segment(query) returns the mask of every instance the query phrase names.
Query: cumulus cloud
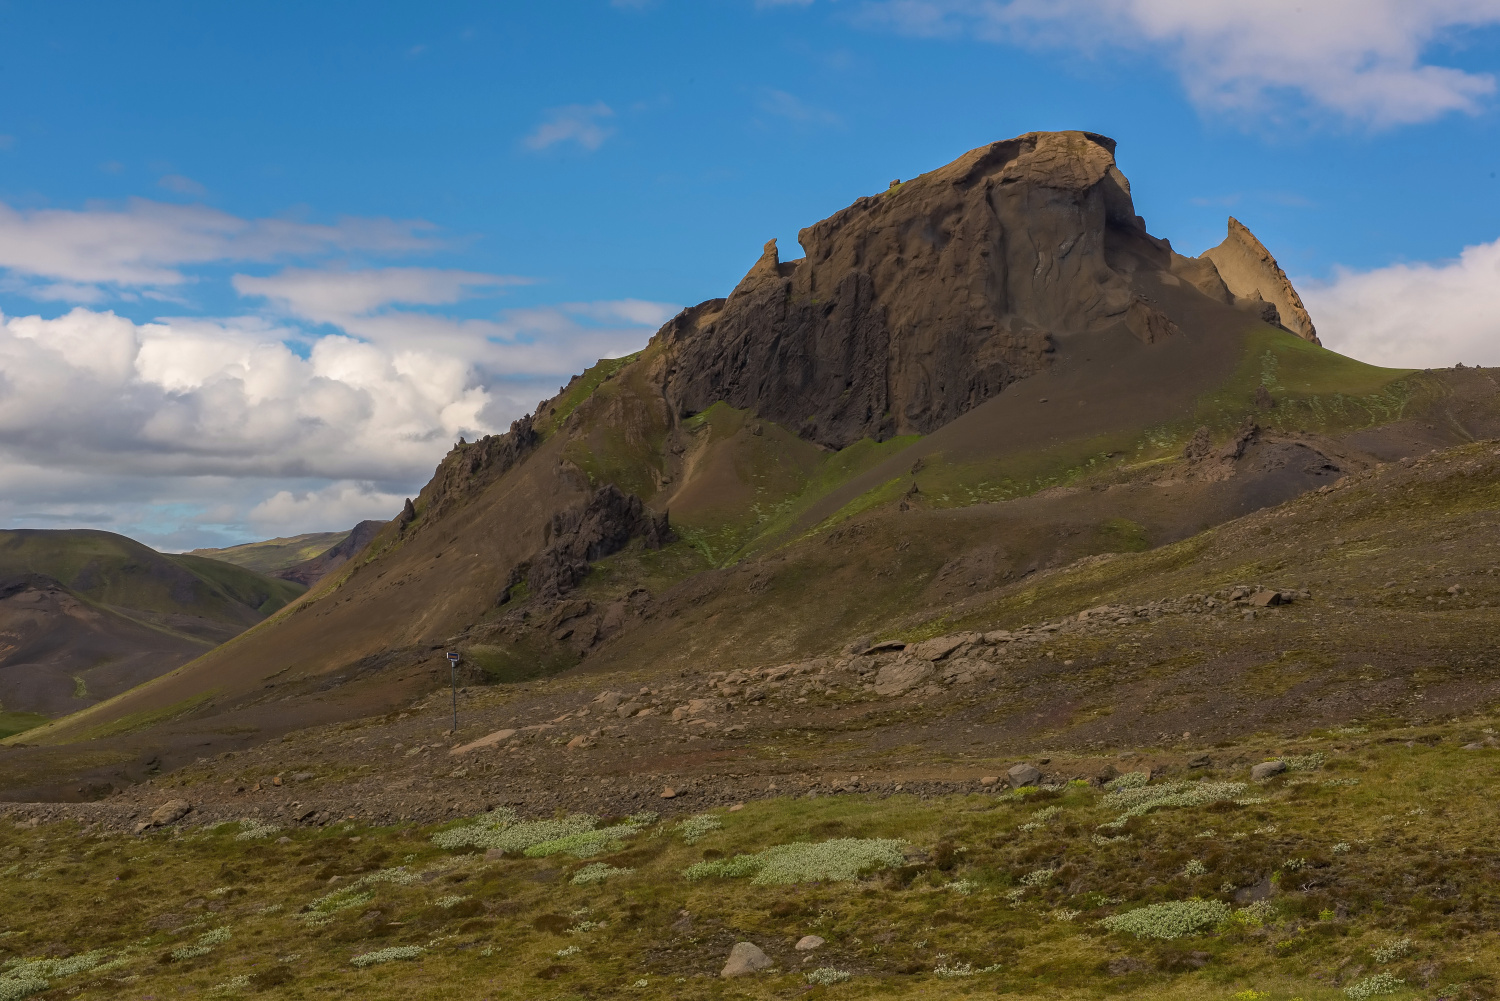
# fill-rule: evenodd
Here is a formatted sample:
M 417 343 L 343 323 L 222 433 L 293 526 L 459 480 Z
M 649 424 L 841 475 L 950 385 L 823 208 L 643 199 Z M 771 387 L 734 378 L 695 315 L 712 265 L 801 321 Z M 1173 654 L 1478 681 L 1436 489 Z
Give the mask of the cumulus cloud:
M 282 274 L 263 281 L 297 315 L 219 319 L 167 318 L 140 324 L 109 311 L 77 307 L 57 317 L 0 315 L 0 520 L 39 527 L 90 523 L 177 548 L 244 540 L 246 531 L 273 535 L 338 528 L 369 517 L 390 517 L 428 478 L 437 460 L 457 437 L 499 432 L 587 364 L 639 348 L 676 307 L 636 299 L 511 310 L 492 319 L 473 320 L 381 309 L 392 301 L 444 305 L 477 288 L 505 287 L 509 279 L 469 272 L 423 273 L 423 269 L 378 269 L 374 276 L 353 272 Z M 299 315 L 341 316 L 341 329 L 314 337 L 296 322 Z
M 1290 94 L 1351 120 L 1380 127 L 1425 121 L 1452 112 L 1477 113 L 1496 89 L 1495 76 L 1434 64 L 1423 59 L 1433 46 L 1465 30 L 1500 24 L 1500 0 L 1258 0 L 1252 4 L 1239 0 L 870 0 L 863 12 L 865 20 L 916 36 L 972 35 L 989 41 L 1078 48 L 1093 53 L 1124 43 L 1164 53 L 1176 69 L 1192 99 L 1203 108 L 1230 114 L 1262 113 Z
M 1330 348 L 1367 362 L 1396 367 L 1447 367 L 1456 363 L 1500 365 L 1500 245 L 1500 241 L 1465 248 L 1458 259 L 1437 263 L 1402 263 L 1363 272 L 1341 270 L 1330 283 L 1299 283 L 1323 341 Z
M 0 202 L 0 266 L 15 275 L 42 280 L 42 287 L 59 288 L 58 282 L 77 286 L 175 286 L 189 281 L 183 267 L 218 262 L 272 261 L 297 256 L 355 252 L 397 253 L 431 249 L 439 245 L 429 223 L 350 217 L 329 225 L 274 218 L 246 219 L 200 205 L 175 205 L 133 198 L 122 206 L 91 206 L 82 210 L 60 209 L 18 210 Z
M 523 139 L 523 145 L 532 150 L 541 151 L 561 143 L 571 142 L 590 152 L 597 150 L 612 133 L 613 129 L 601 123 L 601 119 L 613 118 L 615 112 L 601 100 L 592 104 L 575 104 L 549 110 L 545 120 Z

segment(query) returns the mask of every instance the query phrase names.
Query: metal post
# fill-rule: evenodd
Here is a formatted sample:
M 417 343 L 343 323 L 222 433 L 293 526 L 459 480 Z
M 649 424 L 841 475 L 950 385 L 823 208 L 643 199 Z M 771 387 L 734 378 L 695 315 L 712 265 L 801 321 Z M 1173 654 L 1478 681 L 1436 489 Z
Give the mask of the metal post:
M 456 693 L 456 669 L 460 659 L 460 654 L 456 652 L 448 652 L 447 657 L 450 663 L 451 684 L 452 692 L 453 722 L 453 733 L 456 735 L 458 724 Z

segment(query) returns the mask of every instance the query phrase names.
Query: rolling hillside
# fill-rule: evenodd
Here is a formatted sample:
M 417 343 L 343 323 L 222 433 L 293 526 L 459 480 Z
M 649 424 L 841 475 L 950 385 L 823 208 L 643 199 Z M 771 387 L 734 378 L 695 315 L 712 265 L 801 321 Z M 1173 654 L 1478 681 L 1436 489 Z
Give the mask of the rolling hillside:
M 168 671 L 245 630 L 286 605 L 304 590 L 298 585 L 201 557 L 163 555 L 125 537 L 93 530 L 17 530 L 0 532 L 0 703 L 7 711 L 56 716 L 99 702 Z

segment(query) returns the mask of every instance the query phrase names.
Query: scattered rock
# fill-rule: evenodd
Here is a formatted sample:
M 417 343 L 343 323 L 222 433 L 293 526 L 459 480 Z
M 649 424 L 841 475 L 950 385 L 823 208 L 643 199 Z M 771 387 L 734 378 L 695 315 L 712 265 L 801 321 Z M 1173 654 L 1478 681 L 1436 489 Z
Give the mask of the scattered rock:
M 1013 788 L 1036 785 L 1042 779 L 1042 773 L 1033 765 L 1022 763 L 1011 767 L 1007 773 L 1008 780 Z
M 743 802 L 739 802 L 732 805 L 728 808 L 728 812 L 738 812 L 744 809 L 745 805 Z
M 815 950 L 826 944 L 826 940 L 816 935 L 807 935 L 800 938 L 794 947 L 797 951 L 810 951 Z
M 999 780 L 997 776 L 983 776 L 980 780 L 981 786 L 989 787 L 997 784 Z
M 1254 403 L 1257 408 L 1264 410 L 1270 410 L 1276 407 L 1275 401 L 1265 385 L 1261 384 L 1256 387 L 1253 398 Z
M 904 641 L 896 640 L 887 640 L 868 646 L 861 651 L 861 655 L 872 655 L 885 652 L 898 652 L 906 649 L 907 645 Z
M 292 781 L 297 782 L 301 782 L 310 780 L 314 778 L 314 773 L 307 771 L 295 772 L 291 777 Z
M 913 656 L 926 661 L 938 661 L 947 656 L 964 644 L 968 638 L 964 636 L 952 635 L 934 638 L 912 646 L 908 652 Z
M 1250 604 L 1256 607 L 1265 607 L 1276 606 L 1286 603 L 1282 592 L 1267 589 L 1263 589 L 1256 592 L 1249 597 Z
M 674 788 L 668 786 L 663 789 L 658 798 L 667 799 L 674 799 L 678 794 Z
M 903 659 L 883 667 L 877 675 L 874 688 L 876 694 L 882 696 L 894 696 L 899 695 L 915 687 L 928 679 L 935 672 L 932 664 L 926 660 L 915 660 Z
M 632 700 L 617 707 L 616 713 L 619 718 L 630 718 L 645 708 L 644 704 L 636 700 Z
M 596 696 L 593 702 L 600 706 L 601 711 L 606 712 L 613 712 L 627 696 L 623 693 L 612 691 L 605 691 Z
M 594 738 L 587 735 L 579 735 L 572 738 L 566 745 L 567 749 L 587 749 L 595 746 L 596 742 Z
M 498 848 L 489 848 L 485 853 L 483 857 L 485 861 L 496 861 L 504 858 L 505 854 L 504 849 Z
M 288 836 L 282 836 L 276 839 L 276 844 L 292 844 L 292 839 Z
M 1467 750 L 1473 750 L 1492 749 L 1500 747 L 1500 741 L 1497 741 L 1495 737 L 1487 737 L 1482 741 L 1474 742 L 1464 745 L 1462 749 Z
M 192 810 L 192 805 L 186 800 L 179 799 L 169 801 L 156 808 L 150 816 L 149 826 L 166 826 L 174 823 L 184 817 Z
M 1451 595 L 1458 595 L 1464 593 L 1464 588 L 1460 585 L 1456 584 L 1451 586 L 1447 589 L 1447 593 Z
M 677 918 L 670 927 L 672 931 L 682 935 L 686 935 L 691 934 L 693 927 L 693 920 L 690 912 L 684 909 L 680 911 Z
M 1251 778 L 1255 781 L 1262 781 L 1283 773 L 1287 770 L 1287 763 L 1282 760 L 1273 760 L 1259 763 L 1251 768 Z
M 1212 762 L 1208 754 L 1199 754 L 1189 759 L 1187 763 L 1188 767 L 1195 769 L 1209 766 Z
M 742 941 L 735 944 L 721 973 L 721 977 L 728 978 L 749 975 L 768 968 L 773 965 L 771 959 L 758 947 L 751 942 Z
M 511 728 L 496 731 L 467 744 L 451 749 L 449 753 L 454 756 L 462 755 L 473 751 L 493 748 L 515 735 L 517 731 Z

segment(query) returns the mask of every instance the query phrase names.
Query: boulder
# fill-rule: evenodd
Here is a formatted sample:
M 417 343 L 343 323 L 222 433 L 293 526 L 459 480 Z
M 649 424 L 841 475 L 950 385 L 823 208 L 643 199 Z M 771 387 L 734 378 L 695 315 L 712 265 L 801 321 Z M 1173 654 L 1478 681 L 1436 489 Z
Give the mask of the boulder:
M 626 697 L 623 693 L 612 691 L 605 691 L 596 696 L 593 702 L 598 705 L 603 712 L 613 712 Z
M 518 732 L 513 727 L 493 732 L 474 741 L 451 749 L 449 753 L 453 756 L 460 756 L 472 751 L 490 749 L 511 738 Z
M 628 718 L 633 716 L 639 711 L 645 707 L 643 703 L 635 700 L 632 700 L 617 707 L 615 711 L 619 718 Z
M 595 746 L 596 741 L 593 737 L 586 735 L 579 735 L 572 738 L 566 745 L 566 749 L 587 749 Z
M 824 945 L 826 940 L 816 935 L 807 935 L 800 938 L 794 947 L 797 951 L 812 951 L 817 949 Z
M 949 655 L 965 643 L 968 638 L 964 636 L 951 635 L 931 639 L 915 645 L 908 650 L 913 657 L 929 661 L 938 661 Z
M 1282 593 L 1274 590 L 1263 589 L 1256 592 L 1249 597 L 1249 603 L 1256 607 L 1267 607 L 1280 605 L 1287 602 Z
M 998 784 L 998 776 L 983 776 L 980 780 L 981 786 L 990 787 Z
M 1013 788 L 1036 785 L 1042 779 L 1042 773 L 1033 765 L 1022 763 L 1010 768 L 1007 773 L 1008 780 Z
M 1259 763 L 1251 768 L 1251 778 L 1255 781 L 1263 781 L 1287 771 L 1287 763 L 1282 760 L 1274 760 Z
M 695 698 L 674 709 L 672 713 L 672 720 L 677 721 L 685 719 L 693 719 L 719 712 L 723 704 L 713 699 Z
M 734 945 L 726 963 L 721 972 L 721 977 L 728 978 L 749 975 L 768 968 L 773 965 L 771 959 L 758 947 L 751 942 L 741 941 Z
M 150 816 L 149 822 L 151 826 L 166 826 L 174 823 L 184 817 L 192 810 L 192 805 L 186 800 L 178 799 L 169 801 L 156 808 Z
M 887 665 L 880 670 L 876 677 L 874 691 L 878 696 L 897 696 L 917 686 L 933 675 L 934 669 L 930 661 L 903 659 Z

